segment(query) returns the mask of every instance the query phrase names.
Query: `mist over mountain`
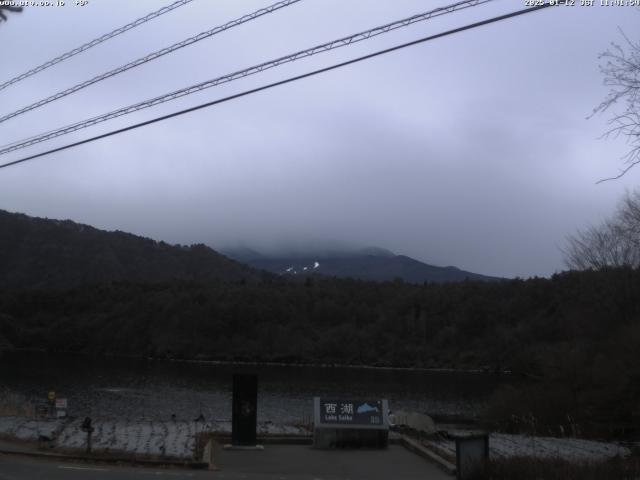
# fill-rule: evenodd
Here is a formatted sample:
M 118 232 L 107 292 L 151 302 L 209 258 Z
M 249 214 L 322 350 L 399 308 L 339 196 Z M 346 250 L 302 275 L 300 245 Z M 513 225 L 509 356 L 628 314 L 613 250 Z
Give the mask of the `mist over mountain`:
M 430 265 L 404 255 L 398 255 L 386 249 L 378 247 L 367 247 L 361 248 L 347 247 L 311 248 L 305 252 L 298 249 L 291 252 L 281 251 L 274 253 L 262 253 L 246 247 L 224 248 L 220 251 L 231 258 L 249 265 L 254 268 L 266 270 L 279 275 L 295 277 L 316 275 L 377 281 L 391 281 L 399 279 L 412 283 L 435 282 L 451 282 L 468 280 L 493 281 L 501 279 L 462 270 L 453 266 L 442 267 Z
M 311 243 L 306 252 L 303 245 L 287 250 L 281 249 L 266 254 L 247 247 L 224 249 L 222 254 L 203 244 L 187 246 L 173 245 L 120 231 L 108 232 L 68 220 L 43 219 L 0 210 L 0 288 L 67 288 L 89 283 L 98 283 L 114 281 L 159 282 L 170 280 L 216 281 L 259 281 L 268 271 L 284 277 L 297 278 L 312 275 L 379 281 L 390 281 L 398 279 L 413 283 L 496 279 L 456 268 L 433 266 L 379 247 L 357 247 L 336 243 L 323 245 Z
M 108 232 L 68 220 L 56 220 L 39 218 L 0 210 L 0 288 L 67 288 L 89 283 L 116 281 L 155 282 L 172 280 L 223 281 L 257 281 L 263 274 L 225 257 L 205 245 L 175 246 L 120 231 Z

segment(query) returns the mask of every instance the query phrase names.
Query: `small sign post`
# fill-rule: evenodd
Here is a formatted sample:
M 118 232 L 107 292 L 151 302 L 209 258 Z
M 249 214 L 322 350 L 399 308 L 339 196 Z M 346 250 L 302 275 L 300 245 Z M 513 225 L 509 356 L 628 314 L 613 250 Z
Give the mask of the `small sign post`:
M 52 390 L 49 390 L 48 393 L 47 397 L 48 403 L 48 415 L 51 416 L 53 415 L 55 411 L 54 407 L 55 407 L 56 392 Z
M 351 400 L 314 397 L 314 447 L 319 448 L 361 447 L 363 446 L 383 448 L 387 448 L 389 427 L 388 414 L 388 401 L 383 399 L 373 400 Z
M 68 404 L 67 403 L 67 399 L 65 398 L 56 398 L 55 402 L 56 414 L 57 418 L 61 418 L 66 417 L 67 413 Z

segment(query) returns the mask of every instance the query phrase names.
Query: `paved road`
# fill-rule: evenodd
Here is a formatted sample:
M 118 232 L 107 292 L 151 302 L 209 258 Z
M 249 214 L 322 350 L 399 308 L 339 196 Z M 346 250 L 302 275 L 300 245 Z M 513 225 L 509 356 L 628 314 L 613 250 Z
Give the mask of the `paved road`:
M 215 461 L 220 471 L 204 471 L 173 469 L 139 468 L 58 462 L 7 455 L 0 455 L 0 480 L 28 480 L 35 479 L 58 480 L 143 480 L 148 478 L 195 480 L 201 479 L 258 480 L 384 480 L 392 479 L 405 480 L 451 480 L 452 478 L 425 460 L 399 446 L 394 446 L 382 451 L 367 450 L 335 451 L 314 450 L 309 447 L 270 445 L 263 451 L 232 451 L 216 450 Z
M 29 480 L 33 479 L 52 480 L 134 480 L 156 478 L 195 480 L 199 478 L 212 478 L 209 472 L 172 469 L 161 470 L 156 469 L 117 467 L 109 465 L 96 465 L 84 463 L 74 463 L 60 462 L 16 456 L 0 455 L 0 480 Z M 231 479 L 232 477 L 217 477 Z

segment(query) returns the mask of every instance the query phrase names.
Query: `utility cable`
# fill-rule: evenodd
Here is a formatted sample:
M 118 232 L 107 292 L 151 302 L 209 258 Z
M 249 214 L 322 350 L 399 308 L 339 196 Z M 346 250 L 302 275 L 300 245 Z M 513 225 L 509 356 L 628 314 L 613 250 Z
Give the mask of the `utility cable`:
M 233 20 L 209 30 L 183 40 L 172 45 L 146 55 L 133 61 L 85 81 L 10 113 L 0 117 L 0 123 L 27 112 L 43 106 L 47 104 L 83 89 L 89 86 L 122 73 L 180 49 L 242 24 L 291 5 L 301 0 L 284 0 Z
M 0 90 L 27 78 L 82 52 L 151 20 L 187 4 L 194 0 L 179 0 L 175 2 L 123 26 L 116 29 L 67 52 L 32 69 L 0 84 Z
M 219 104 L 265 90 L 330 71 L 405 48 L 490 24 L 544 9 L 553 5 L 547 4 L 524 9 L 481 21 L 398 45 L 392 47 L 336 64 L 255 88 L 166 115 L 142 122 L 69 144 L 0 165 L 0 169 L 21 163 L 84 144 L 112 136 L 198 110 Z
M 0 155 L 26 147 L 125 115 L 210 88 L 221 84 L 226 83 L 304 58 L 362 41 L 411 24 L 489 2 L 494 0 L 464 0 L 453 4 L 380 26 L 291 54 L 244 69 L 141 102 L 72 124 L 43 134 L 16 142 L 0 149 Z

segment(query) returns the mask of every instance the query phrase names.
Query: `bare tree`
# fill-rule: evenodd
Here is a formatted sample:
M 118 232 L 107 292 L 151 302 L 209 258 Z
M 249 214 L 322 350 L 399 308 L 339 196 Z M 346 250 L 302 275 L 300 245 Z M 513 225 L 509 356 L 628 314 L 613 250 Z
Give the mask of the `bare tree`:
M 614 112 L 609 122 L 610 128 L 603 137 L 615 137 L 624 136 L 630 146 L 629 152 L 623 156 L 625 166 L 617 176 L 600 180 L 598 183 L 619 178 L 640 162 L 640 41 L 634 43 L 621 31 L 624 41 L 623 45 L 612 43 L 609 49 L 599 56 L 601 61 L 600 70 L 604 77 L 604 84 L 610 88 L 608 95 L 594 110 L 589 118 L 596 114 L 610 110 Z
M 15 12 L 22 12 L 23 8 L 22 7 L 10 6 L 3 5 L 1 6 L 0 7 L 0 22 L 5 21 L 7 21 L 7 17 L 4 12 L 4 11 Z
M 640 268 L 640 189 L 632 193 L 628 193 L 620 203 L 614 216 L 597 226 L 592 226 L 567 237 L 567 245 L 564 251 L 566 265 L 571 269 L 583 270 L 627 266 L 634 268 Z
M 633 194 L 627 194 L 624 198 L 618 213 L 620 223 L 624 226 L 626 234 L 640 243 L 640 191 L 636 190 Z

